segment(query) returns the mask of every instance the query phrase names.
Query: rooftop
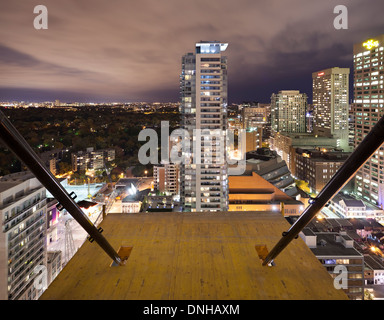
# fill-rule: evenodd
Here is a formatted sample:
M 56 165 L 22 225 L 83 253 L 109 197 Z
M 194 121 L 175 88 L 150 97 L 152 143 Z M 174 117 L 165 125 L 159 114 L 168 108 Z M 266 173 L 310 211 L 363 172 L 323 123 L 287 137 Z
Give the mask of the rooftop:
M 324 232 L 314 233 L 317 237 L 317 248 L 311 248 L 312 252 L 317 256 L 342 257 L 363 257 L 355 248 L 351 247 L 346 247 L 340 242 L 336 242 L 335 236 L 343 237 L 346 240 L 353 240 L 348 236 L 336 233 L 328 232 L 322 233 Z
M 111 267 L 112 260 L 95 243 L 85 242 L 42 296 L 41 300 L 76 300 L 89 299 L 122 300 L 126 299 L 141 300 L 194 300 L 199 299 L 224 300 L 235 299 L 244 300 L 273 299 L 278 300 L 307 299 L 348 299 L 344 292 L 334 288 L 332 278 L 301 239 L 294 240 L 275 260 L 276 265 L 272 267 L 263 266 L 255 248 L 256 245 L 266 245 L 270 251 L 281 237 L 281 233 L 289 228 L 289 223 L 278 213 L 245 212 L 185 213 L 176 212 L 170 213 L 120 214 L 109 214 L 101 224 L 106 238 L 116 250 L 121 246 L 132 247 L 126 266 Z
M 321 162 L 332 161 L 337 161 L 342 162 L 346 160 L 350 155 L 352 153 L 346 152 L 336 151 L 332 150 L 322 151 L 318 149 L 309 148 L 305 148 L 301 147 L 296 149 L 296 153 L 300 155 L 306 154 L 311 160 L 312 161 Z
M 382 262 L 378 259 L 375 257 L 370 256 L 372 255 L 364 255 L 364 260 L 365 262 L 371 269 L 376 270 L 384 270 L 384 266 Z
M 19 185 L 22 182 L 20 181 L 0 181 L 0 193 L 6 191 L 15 186 Z
M 21 171 L 23 172 L 19 172 L 6 175 L 0 178 L 0 193 L 8 190 L 9 189 L 14 187 L 30 179 L 34 179 L 35 177 L 31 172 L 27 171 Z
M 335 202 L 345 201 L 344 202 L 347 207 L 365 207 L 365 205 L 363 201 L 355 198 L 347 194 L 339 193 L 332 199 Z

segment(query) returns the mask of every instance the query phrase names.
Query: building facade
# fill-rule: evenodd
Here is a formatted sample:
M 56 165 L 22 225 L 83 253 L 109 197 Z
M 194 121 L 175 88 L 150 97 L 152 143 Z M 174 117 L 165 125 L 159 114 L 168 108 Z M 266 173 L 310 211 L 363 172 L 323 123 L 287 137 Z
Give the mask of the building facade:
M 353 109 L 355 125 L 354 130 L 355 144 L 355 148 L 359 145 L 370 130 L 384 114 L 384 34 L 372 39 L 368 39 L 360 43 L 355 44 L 353 48 L 354 70 L 354 100 Z M 381 146 L 363 166 L 356 175 L 356 191 L 357 195 L 370 202 L 383 208 L 384 204 L 384 174 L 383 170 L 384 164 L 384 148 Z
M 262 148 L 263 136 L 263 128 L 261 127 L 257 127 L 255 128 L 245 132 L 246 141 L 246 145 L 245 152 L 248 152 L 258 150 L 256 149 Z
M 292 175 L 296 176 L 296 148 L 309 149 L 319 148 L 322 150 L 330 151 L 336 149 L 337 139 L 333 138 L 316 136 L 316 135 L 308 133 L 293 134 L 285 133 L 281 133 L 277 132 L 270 139 L 270 148 L 276 151 L 279 156 L 286 162 L 288 167 L 292 174 Z
M 306 133 L 306 121 L 307 99 L 307 95 L 296 90 L 283 90 L 276 94 L 272 94 L 271 99 L 271 120 L 272 132 L 299 133 Z
M 345 151 L 349 151 L 349 125 L 348 121 L 349 107 L 349 80 L 350 68 L 341 68 L 335 67 L 312 73 L 313 87 L 313 97 L 314 125 L 313 130 L 314 134 L 320 136 L 333 137 L 337 139 L 337 147 L 341 148 Z
M 154 166 L 153 170 L 154 186 L 154 190 L 169 195 L 179 195 L 179 165 L 171 163 L 166 164 Z
M 182 143 L 183 147 L 182 155 L 183 159 L 180 166 L 180 198 L 182 211 L 228 211 L 228 180 L 227 149 L 226 144 L 227 134 L 227 58 L 221 54 L 227 49 L 227 43 L 213 42 L 201 42 L 196 44 L 195 53 L 186 54 L 182 58 L 182 70 L 180 78 L 181 86 L 181 128 L 189 134 L 183 137 Z
M 373 256 L 369 255 L 367 255 L 363 258 L 365 259 L 366 268 L 370 275 L 370 277 L 366 280 L 366 284 L 380 285 L 384 285 L 384 265 L 383 260 L 378 257 Z
M 300 216 L 304 209 L 304 204 L 301 202 L 289 196 L 266 180 L 254 172 L 249 176 L 229 176 L 229 211 L 256 211 L 281 212 L 283 216 Z
M 36 178 L 30 172 L 22 172 L 8 175 L 0 179 L 0 213 L 2 218 L 3 224 L 2 232 L 0 234 L 0 300 L 37 300 L 42 293 L 42 289 L 38 286 L 34 286 L 34 282 L 38 274 L 35 268 L 46 268 L 47 264 L 46 247 L 46 190 Z
M 308 228 L 304 228 L 300 235 L 300 236 L 305 242 L 320 262 L 326 269 L 334 280 L 334 283 L 339 286 L 348 296 L 351 300 L 359 300 L 363 299 L 364 291 L 364 256 L 354 248 L 354 240 L 344 232 L 337 233 L 333 232 L 315 232 Z
M 80 151 L 76 153 L 72 153 L 72 169 L 74 172 L 79 171 L 85 171 L 89 170 L 90 171 L 101 170 L 105 169 L 106 163 L 115 159 L 115 149 L 109 149 L 95 150 L 91 147 L 84 151 Z
M 62 252 L 60 251 L 48 251 L 47 254 L 47 281 L 48 285 L 52 283 L 52 282 L 62 270 Z
M 352 218 L 359 219 L 363 218 L 368 219 L 374 219 L 379 222 L 384 221 L 384 210 L 371 204 L 366 203 L 366 202 L 360 199 L 357 199 L 353 196 L 348 194 L 344 194 L 340 192 L 331 200 L 329 205 L 327 209 L 331 211 L 341 218 Z
M 320 150 L 309 150 L 298 148 L 296 149 L 295 172 L 297 178 L 308 182 L 312 192 L 320 192 L 336 172 L 342 165 L 351 153 L 329 151 L 323 152 Z
M 56 241 L 58 237 L 58 232 L 57 227 L 59 220 L 60 216 L 60 212 L 57 208 L 58 202 L 56 199 L 52 198 L 47 198 L 46 220 L 47 226 L 47 233 L 46 235 L 47 239 L 47 243 L 49 243 L 53 241 Z
M 257 130 L 257 131 L 261 130 L 262 134 L 262 142 L 266 141 L 269 137 L 271 133 L 271 106 L 267 104 L 261 104 L 259 103 L 255 105 L 243 104 L 242 107 L 241 112 L 242 128 L 248 131 L 253 131 Z

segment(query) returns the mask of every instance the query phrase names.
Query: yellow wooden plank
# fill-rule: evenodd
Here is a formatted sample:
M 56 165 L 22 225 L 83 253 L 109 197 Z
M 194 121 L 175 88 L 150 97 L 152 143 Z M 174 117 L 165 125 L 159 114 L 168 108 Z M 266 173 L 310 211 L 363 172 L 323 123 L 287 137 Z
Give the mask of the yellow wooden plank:
M 173 213 L 125 214 L 109 214 L 102 224 L 105 236 L 116 250 L 122 246 L 133 247 L 125 266 L 111 267 L 111 259 L 94 243 L 86 242 L 79 250 L 40 299 L 131 299 L 156 300 L 233 299 L 348 299 L 343 292 L 334 288 L 331 277 L 300 238 L 291 243 L 279 256 L 274 267 L 263 267 L 254 245 L 265 244 L 269 249 L 281 238 L 281 232 L 289 228 L 288 224 L 278 213 L 238 212 L 225 213 Z

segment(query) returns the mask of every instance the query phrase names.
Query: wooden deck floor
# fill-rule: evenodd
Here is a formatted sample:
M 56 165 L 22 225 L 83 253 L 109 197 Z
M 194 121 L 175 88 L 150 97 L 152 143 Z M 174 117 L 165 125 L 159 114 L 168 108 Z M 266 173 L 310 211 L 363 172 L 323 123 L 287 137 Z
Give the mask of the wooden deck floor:
M 269 251 L 281 237 L 281 233 L 289 228 L 289 224 L 277 213 L 244 213 L 228 212 L 226 213 L 159 213 L 137 214 L 111 214 L 102 222 L 103 234 L 116 250 L 123 246 L 132 247 L 126 266 L 111 266 L 111 260 L 96 243 L 85 243 L 41 297 L 43 299 L 97 299 L 118 300 L 122 299 L 145 300 L 157 300 L 236 299 L 242 300 L 275 299 L 348 299 L 343 292 L 334 288 L 331 277 L 300 238 L 291 243 L 277 258 L 274 267 L 263 267 L 254 246 L 266 244 Z

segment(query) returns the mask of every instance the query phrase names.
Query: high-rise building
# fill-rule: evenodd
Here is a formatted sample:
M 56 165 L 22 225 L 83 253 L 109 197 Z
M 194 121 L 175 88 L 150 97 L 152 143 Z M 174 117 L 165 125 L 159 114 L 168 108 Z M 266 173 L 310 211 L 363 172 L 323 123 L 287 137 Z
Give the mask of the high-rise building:
M 30 172 L 22 172 L 3 176 L 0 180 L 0 213 L 2 217 L 3 227 L 0 237 L 0 300 L 37 300 L 42 293 L 43 288 L 34 284 L 37 274 L 36 268 L 46 268 L 47 263 L 46 242 L 46 190 L 36 178 Z
M 338 146 L 345 151 L 349 151 L 348 135 L 349 135 L 348 117 L 349 109 L 349 77 L 350 69 L 335 67 L 312 73 L 313 85 L 313 99 L 314 121 L 314 126 L 313 130 L 314 134 L 320 136 L 333 137 L 338 139 Z
M 384 114 L 384 34 L 372 39 L 368 39 L 360 43 L 355 44 L 353 48 L 354 70 L 354 102 L 353 109 L 355 125 L 354 129 L 355 147 L 357 147 L 372 128 Z M 370 202 L 383 208 L 384 204 L 384 147 L 379 148 L 357 173 L 355 183 L 357 195 Z
M 314 116 L 313 108 L 313 104 L 308 104 L 307 106 L 306 119 L 307 133 L 311 133 L 313 132 Z
M 268 123 L 270 112 L 270 105 L 262 105 L 258 103 L 257 105 L 251 106 L 244 105 L 242 109 L 241 110 L 241 115 L 244 129 L 249 129 L 259 127 L 263 127 Z
M 273 93 L 271 97 L 271 124 L 273 132 L 298 133 L 306 133 L 306 119 L 307 99 L 307 95 L 296 90 L 282 90 L 277 94 Z
M 270 105 L 257 103 L 256 105 L 252 105 L 244 104 L 242 106 L 241 112 L 242 128 L 248 131 L 257 131 L 263 133 L 260 137 L 262 142 L 267 141 L 270 136 L 271 131 L 270 116 Z M 247 151 L 252 150 L 256 150 L 249 148 L 247 142 Z
M 188 53 L 182 57 L 181 90 L 181 128 L 188 132 L 188 137 L 184 137 L 182 143 L 185 147 L 182 152 L 183 158 L 180 169 L 180 200 L 183 211 L 228 211 L 228 185 L 226 136 L 227 126 L 227 58 L 221 54 L 226 50 L 228 44 L 214 41 L 197 43 L 195 53 Z

